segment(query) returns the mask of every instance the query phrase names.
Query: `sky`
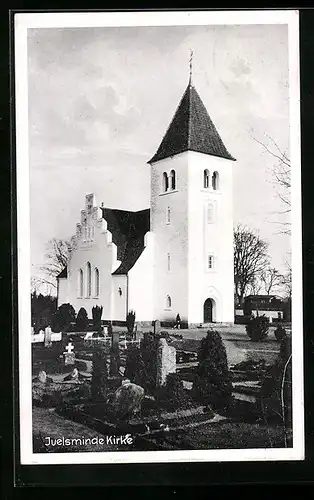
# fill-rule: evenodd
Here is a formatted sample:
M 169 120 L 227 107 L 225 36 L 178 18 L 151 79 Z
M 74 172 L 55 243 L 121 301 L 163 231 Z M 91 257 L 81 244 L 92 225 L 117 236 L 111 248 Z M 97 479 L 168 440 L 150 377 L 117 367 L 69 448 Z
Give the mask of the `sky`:
M 261 237 L 268 242 L 272 266 L 283 272 L 290 252 L 290 237 L 281 233 L 280 221 L 286 222 L 288 215 L 280 214 L 283 209 L 272 174 L 272 169 L 277 160 L 256 141 L 261 141 L 273 149 L 272 138 L 289 157 L 289 96 L 288 31 L 285 25 L 234 25 L 228 26 L 192 26 L 101 28 L 40 28 L 28 30 L 28 75 L 31 247 L 32 275 L 38 275 L 40 266 L 45 263 L 46 243 L 53 238 L 70 238 L 75 232 L 85 201 L 85 195 L 94 191 L 98 203 L 113 208 L 140 210 L 150 206 L 150 168 L 147 162 L 157 150 L 188 83 L 190 49 L 193 50 L 193 82 L 227 149 L 237 160 L 234 165 L 234 225 L 240 223 L 258 231 Z

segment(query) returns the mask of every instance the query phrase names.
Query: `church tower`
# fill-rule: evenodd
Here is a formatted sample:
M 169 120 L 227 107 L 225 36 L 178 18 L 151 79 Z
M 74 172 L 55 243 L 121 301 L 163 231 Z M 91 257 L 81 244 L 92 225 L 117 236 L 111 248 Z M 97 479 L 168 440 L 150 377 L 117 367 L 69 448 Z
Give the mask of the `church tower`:
M 214 322 L 232 323 L 234 319 L 233 228 L 232 185 L 232 172 L 234 159 L 227 150 L 204 105 L 192 82 L 190 73 L 190 80 L 173 118 L 156 153 L 148 162 L 151 166 L 151 194 L 150 229 L 154 236 L 155 245 L 154 260 L 154 289 L 153 293 L 154 317 L 164 321 L 173 321 L 179 312 L 182 321 L 186 321 L 191 325 Z

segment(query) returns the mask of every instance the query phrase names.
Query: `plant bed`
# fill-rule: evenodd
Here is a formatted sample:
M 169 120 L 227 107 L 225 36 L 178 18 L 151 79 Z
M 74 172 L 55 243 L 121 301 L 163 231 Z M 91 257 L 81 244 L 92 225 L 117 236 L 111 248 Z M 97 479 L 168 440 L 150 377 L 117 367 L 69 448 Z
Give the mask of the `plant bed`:
M 139 435 L 163 432 L 165 428 L 184 428 L 197 423 L 206 422 L 214 418 L 215 415 L 206 411 L 201 407 L 188 410 L 169 412 L 157 411 L 152 408 L 147 408 L 142 411 L 141 414 L 126 421 L 118 421 L 108 413 L 108 408 L 105 402 L 97 403 L 69 404 L 61 404 L 56 410 L 58 414 L 82 424 L 103 434 L 114 433 L 130 433 L 133 435 Z
M 39 360 L 33 361 L 32 366 L 32 375 L 38 375 L 39 371 L 44 370 L 48 374 L 67 374 L 71 372 L 75 368 L 83 372 L 87 371 L 87 366 L 85 362 L 80 360 L 75 360 L 75 363 L 72 365 L 65 365 L 62 356 L 58 359 L 53 359 Z
M 78 404 L 79 403 L 86 400 L 90 395 L 90 387 L 88 381 L 66 381 L 42 383 L 39 381 L 33 381 L 32 386 L 32 398 L 33 404 L 37 406 L 53 408 L 66 403 Z

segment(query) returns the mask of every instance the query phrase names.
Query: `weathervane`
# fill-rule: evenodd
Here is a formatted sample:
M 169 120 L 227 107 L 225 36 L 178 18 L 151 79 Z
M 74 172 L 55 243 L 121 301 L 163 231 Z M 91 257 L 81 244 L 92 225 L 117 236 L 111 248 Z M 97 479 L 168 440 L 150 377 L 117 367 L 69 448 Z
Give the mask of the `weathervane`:
M 189 78 L 189 82 L 191 85 L 192 77 L 192 71 L 193 55 L 193 50 L 190 49 L 190 54 L 189 65 L 190 71 Z

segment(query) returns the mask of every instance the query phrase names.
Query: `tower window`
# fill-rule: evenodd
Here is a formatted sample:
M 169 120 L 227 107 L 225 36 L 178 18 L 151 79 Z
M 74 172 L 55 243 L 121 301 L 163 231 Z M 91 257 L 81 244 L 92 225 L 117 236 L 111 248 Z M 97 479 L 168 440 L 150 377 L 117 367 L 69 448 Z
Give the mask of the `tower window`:
M 172 301 L 171 303 L 171 298 L 168 294 L 166 298 L 166 307 L 167 309 L 171 309 Z
M 209 188 L 209 172 L 206 168 L 204 171 L 204 177 L 203 182 L 204 188 Z
M 176 174 L 174 170 L 171 170 L 170 175 L 170 186 L 171 190 L 175 190 L 176 188 Z
M 166 223 L 169 224 L 170 224 L 171 218 L 171 212 L 170 207 L 167 207 Z
M 167 255 L 167 270 L 170 271 L 171 269 L 171 258 L 169 252 Z
M 208 257 L 208 269 L 213 269 L 214 265 L 214 258 L 213 254 L 209 254 Z
M 219 175 L 217 171 L 215 171 L 212 176 L 212 186 L 213 190 L 218 190 L 219 186 Z
M 163 190 L 165 193 L 168 189 L 168 176 L 166 172 L 164 172 L 163 175 Z
M 88 261 L 87 263 L 87 297 L 90 297 L 91 295 L 91 265 Z

